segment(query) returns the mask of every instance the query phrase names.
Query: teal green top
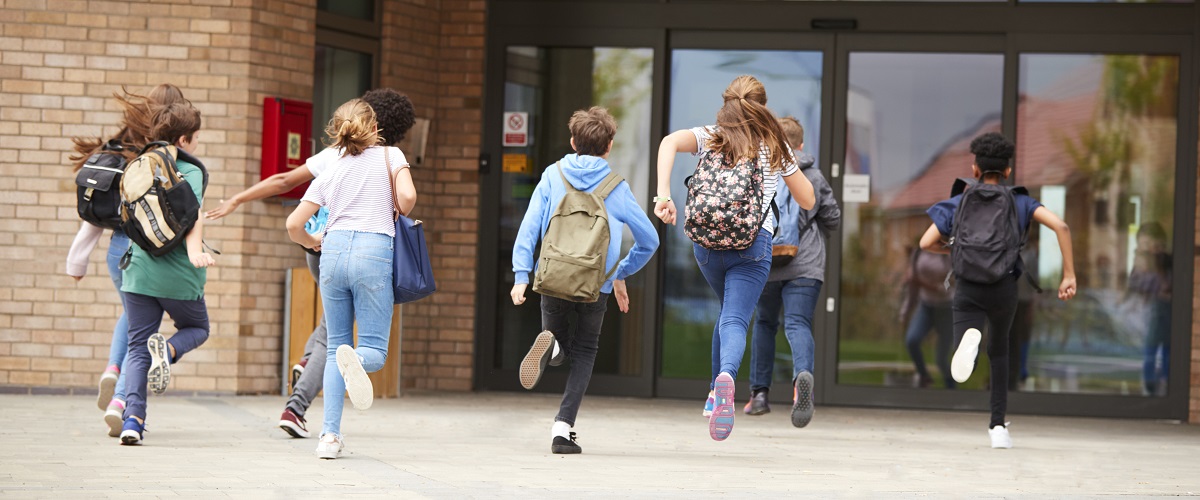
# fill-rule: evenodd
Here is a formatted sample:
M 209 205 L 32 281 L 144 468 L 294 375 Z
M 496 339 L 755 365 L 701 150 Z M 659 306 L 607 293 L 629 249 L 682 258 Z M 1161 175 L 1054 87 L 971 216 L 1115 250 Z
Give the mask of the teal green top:
M 206 280 L 206 269 L 195 268 L 189 260 L 185 242 L 162 257 L 154 257 L 135 244 L 131 245 L 132 253 L 132 260 L 128 268 L 124 270 L 121 291 L 154 297 L 181 300 L 197 300 L 203 297 Z M 179 159 L 176 164 L 181 175 L 193 189 L 198 200 L 203 201 L 203 174 L 199 167 Z

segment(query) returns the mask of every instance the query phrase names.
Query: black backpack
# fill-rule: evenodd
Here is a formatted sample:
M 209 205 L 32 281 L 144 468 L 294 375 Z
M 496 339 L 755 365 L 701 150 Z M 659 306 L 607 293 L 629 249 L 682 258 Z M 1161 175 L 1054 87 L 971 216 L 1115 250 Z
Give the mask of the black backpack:
M 122 228 L 132 241 L 148 253 L 156 257 L 166 255 L 182 243 L 200 215 L 200 203 L 189 184 L 180 174 L 176 166 L 177 158 L 197 166 L 203 174 L 202 193 L 206 189 L 208 181 L 207 171 L 201 162 L 186 152 L 166 142 L 152 142 L 143 149 L 140 155 L 128 164 L 122 177 L 120 188 L 122 199 Z
M 123 153 L 128 149 L 120 142 L 114 139 L 102 145 L 101 149 L 91 155 L 77 173 L 76 181 L 77 187 L 77 210 L 81 219 L 96 226 L 109 229 L 118 229 L 121 224 L 120 208 L 121 204 L 120 183 L 127 161 Z
M 951 195 L 962 194 L 954 219 L 948 245 L 951 253 L 952 273 L 959 279 L 976 283 L 989 284 L 998 282 L 1014 270 L 1020 259 L 1020 251 L 1025 242 L 1025 234 L 1021 231 L 1015 199 L 1016 194 L 1028 195 L 1028 191 L 1022 187 L 980 183 L 972 179 L 957 179 Z

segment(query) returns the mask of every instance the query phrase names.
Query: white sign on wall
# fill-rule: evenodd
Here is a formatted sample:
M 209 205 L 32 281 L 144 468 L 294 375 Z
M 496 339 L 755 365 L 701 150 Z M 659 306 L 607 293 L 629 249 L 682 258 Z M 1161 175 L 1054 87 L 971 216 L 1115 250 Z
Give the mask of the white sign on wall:
M 502 147 L 522 147 L 527 146 L 529 142 L 528 137 L 529 122 L 528 121 L 528 113 L 524 112 L 505 112 L 502 136 Z
M 843 178 L 843 202 L 856 203 L 868 203 L 870 200 L 870 176 L 862 174 L 846 174 Z

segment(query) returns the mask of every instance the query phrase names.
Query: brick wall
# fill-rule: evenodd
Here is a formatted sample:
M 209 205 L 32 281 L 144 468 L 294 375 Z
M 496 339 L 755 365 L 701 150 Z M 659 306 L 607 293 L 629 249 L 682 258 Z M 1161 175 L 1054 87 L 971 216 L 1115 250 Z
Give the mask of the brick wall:
M 112 329 L 120 308 L 104 263 L 106 238 L 91 256 L 87 277 L 78 284 L 63 274 L 65 255 L 79 224 L 74 208 L 73 174 L 67 160 L 71 136 L 109 136 L 115 132 L 120 110 L 110 96 L 123 84 L 140 93 L 161 82 L 176 83 L 204 114 L 198 154 L 212 174 L 205 206 L 211 209 L 221 197 L 257 181 L 262 97 L 267 94 L 311 99 L 315 1 L 180 0 L 157 2 L 152 24 L 142 2 L 59 0 L 5 0 L 0 16 L 0 190 L 0 338 L 0 385 L 27 387 L 92 388 L 107 360 Z M 282 322 L 284 269 L 302 264 L 302 258 L 281 236 L 284 210 L 275 204 L 255 204 L 206 228 L 206 241 L 224 252 L 210 271 L 206 294 L 213 329 L 208 343 L 175 368 L 174 390 L 255 393 L 277 389 Z
M 407 93 L 413 100 L 418 116 L 432 120 L 425 165 L 413 170 L 419 198 L 414 216 L 427 221 L 427 235 L 439 291 L 433 297 L 405 307 L 402 346 L 402 388 L 470 390 L 472 381 L 479 183 L 477 165 L 481 135 L 485 9 L 485 1 L 445 0 L 436 3 L 420 0 L 391 0 L 384 3 L 383 64 L 381 83 Z

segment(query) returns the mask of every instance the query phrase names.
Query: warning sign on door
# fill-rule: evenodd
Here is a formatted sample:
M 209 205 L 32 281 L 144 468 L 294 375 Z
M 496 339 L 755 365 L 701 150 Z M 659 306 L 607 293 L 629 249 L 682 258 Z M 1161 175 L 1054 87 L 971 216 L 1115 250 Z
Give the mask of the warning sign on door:
M 528 119 L 528 113 L 524 112 L 504 112 L 504 123 L 502 136 L 503 140 L 502 147 L 523 147 L 528 145 L 528 130 L 529 126 Z

